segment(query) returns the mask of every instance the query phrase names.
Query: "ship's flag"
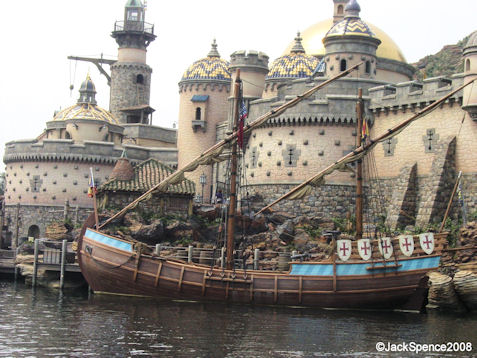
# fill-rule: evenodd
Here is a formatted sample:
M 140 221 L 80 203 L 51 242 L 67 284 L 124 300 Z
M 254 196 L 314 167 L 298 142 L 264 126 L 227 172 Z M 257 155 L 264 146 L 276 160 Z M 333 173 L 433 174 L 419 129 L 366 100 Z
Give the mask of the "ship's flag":
M 88 197 L 92 198 L 97 193 L 97 189 L 94 181 L 93 170 L 91 166 L 90 168 L 90 175 L 88 193 Z
M 239 111 L 239 122 L 237 138 L 237 142 L 240 148 L 243 149 L 243 140 L 244 124 L 246 117 L 247 119 L 248 114 L 246 106 L 244 101 L 242 98 Z
M 367 118 L 363 118 L 362 129 L 361 137 L 363 141 L 367 139 L 369 136 L 369 131 L 368 122 Z

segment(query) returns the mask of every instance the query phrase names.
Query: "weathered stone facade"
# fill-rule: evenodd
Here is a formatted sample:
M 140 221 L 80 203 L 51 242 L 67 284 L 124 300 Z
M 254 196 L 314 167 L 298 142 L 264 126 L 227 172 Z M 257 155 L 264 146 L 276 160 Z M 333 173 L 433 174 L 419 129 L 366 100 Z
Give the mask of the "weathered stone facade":
M 33 236 L 44 237 L 46 228 L 50 223 L 68 220 L 75 226 L 81 225 L 92 212 L 92 207 L 70 206 L 68 202 L 62 205 L 53 205 L 43 204 L 41 205 L 27 204 L 6 205 L 5 210 L 6 225 L 8 225 L 8 236 L 12 237 L 12 242 L 17 242 L 18 238 Z M 18 223 L 18 233 L 16 232 L 17 228 Z

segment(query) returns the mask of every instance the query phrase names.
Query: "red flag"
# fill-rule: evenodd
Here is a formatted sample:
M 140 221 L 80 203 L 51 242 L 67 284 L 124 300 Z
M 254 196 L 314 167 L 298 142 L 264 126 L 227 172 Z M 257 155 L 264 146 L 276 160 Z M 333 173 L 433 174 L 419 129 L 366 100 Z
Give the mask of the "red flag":
M 239 113 L 239 122 L 237 138 L 237 142 L 240 148 L 243 149 L 243 142 L 244 122 L 248 115 L 247 110 L 245 103 L 242 98 Z

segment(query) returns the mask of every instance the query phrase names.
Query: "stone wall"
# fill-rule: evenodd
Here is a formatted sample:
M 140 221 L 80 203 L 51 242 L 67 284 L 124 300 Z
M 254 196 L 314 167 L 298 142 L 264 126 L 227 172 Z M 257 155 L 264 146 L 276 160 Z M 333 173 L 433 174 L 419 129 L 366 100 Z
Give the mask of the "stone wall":
M 345 218 L 348 214 L 354 214 L 355 210 L 355 187 L 351 185 L 323 185 L 313 189 L 310 195 L 301 199 L 293 200 L 285 200 L 273 207 L 273 210 L 281 211 L 285 211 L 298 216 L 301 215 L 320 216 L 328 220 L 335 218 Z M 293 188 L 296 185 L 276 184 L 264 184 L 260 185 L 250 185 L 242 189 L 248 191 L 253 210 L 256 211 L 269 204 Z M 246 198 L 242 194 L 242 199 Z
M 45 236 L 46 227 L 53 222 L 64 221 L 67 217 L 76 226 L 82 224 L 93 210 L 87 207 L 71 206 L 67 204 L 64 205 L 6 205 L 5 210 L 6 225 L 8 225 L 8 231 L 12 233 L 13 240 L 14 238 L 28 237 L 29 229 L 33 226 L 37 226 L 39 229 L 40 238 Z M 19 218 L 18 223 L 18 237 L 16 234 L 17 218 Z
M 151 199 L 140 202 L 135 210 L 146 215 L 172 215 L 189 216 L 192 212 L 192 199 L 190 196 L 178 195 L 162 195 L 153 195 Z M 110 192 L 106 193 L 99 193 L 98 198 L 99 206 L 101 209 L 118 210 L 122 209 L 136 199 L 142 193 L 130 192 Z

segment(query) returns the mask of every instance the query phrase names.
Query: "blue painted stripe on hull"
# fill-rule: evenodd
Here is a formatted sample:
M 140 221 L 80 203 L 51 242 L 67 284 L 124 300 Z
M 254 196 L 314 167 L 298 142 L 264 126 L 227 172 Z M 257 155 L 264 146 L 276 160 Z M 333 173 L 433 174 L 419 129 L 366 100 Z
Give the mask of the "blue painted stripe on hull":
M 371 263 L 354 264 L 348 263 L 337 263 L 336 268 L 337 276 L 360 275 L 368 275 L 389 272 L 403 272 L 420 269 L 430 269 L 437 268 L 439 265 L 440 257 L 424 257 L 407 260 L 398 260 L 398 264 L 403 265 L 395 270 L 395 268 L 367 270 L 367 267 L 372 267 Z M 333 264 L 315 264 L 297 263 L 292 265 L 292 269 L 289 275 L 320 276 L 333 276 Z M 394 262 L 388 262 L 389 265 L 394 265 Z M 375 265 L 383 265 L 381 263 Z
M 133 248 L 132 244 L 119 240 L 113 238 L 87 229 L 85 233 L 85 237 L 118 249 L 126 251 L 133 252 Z

